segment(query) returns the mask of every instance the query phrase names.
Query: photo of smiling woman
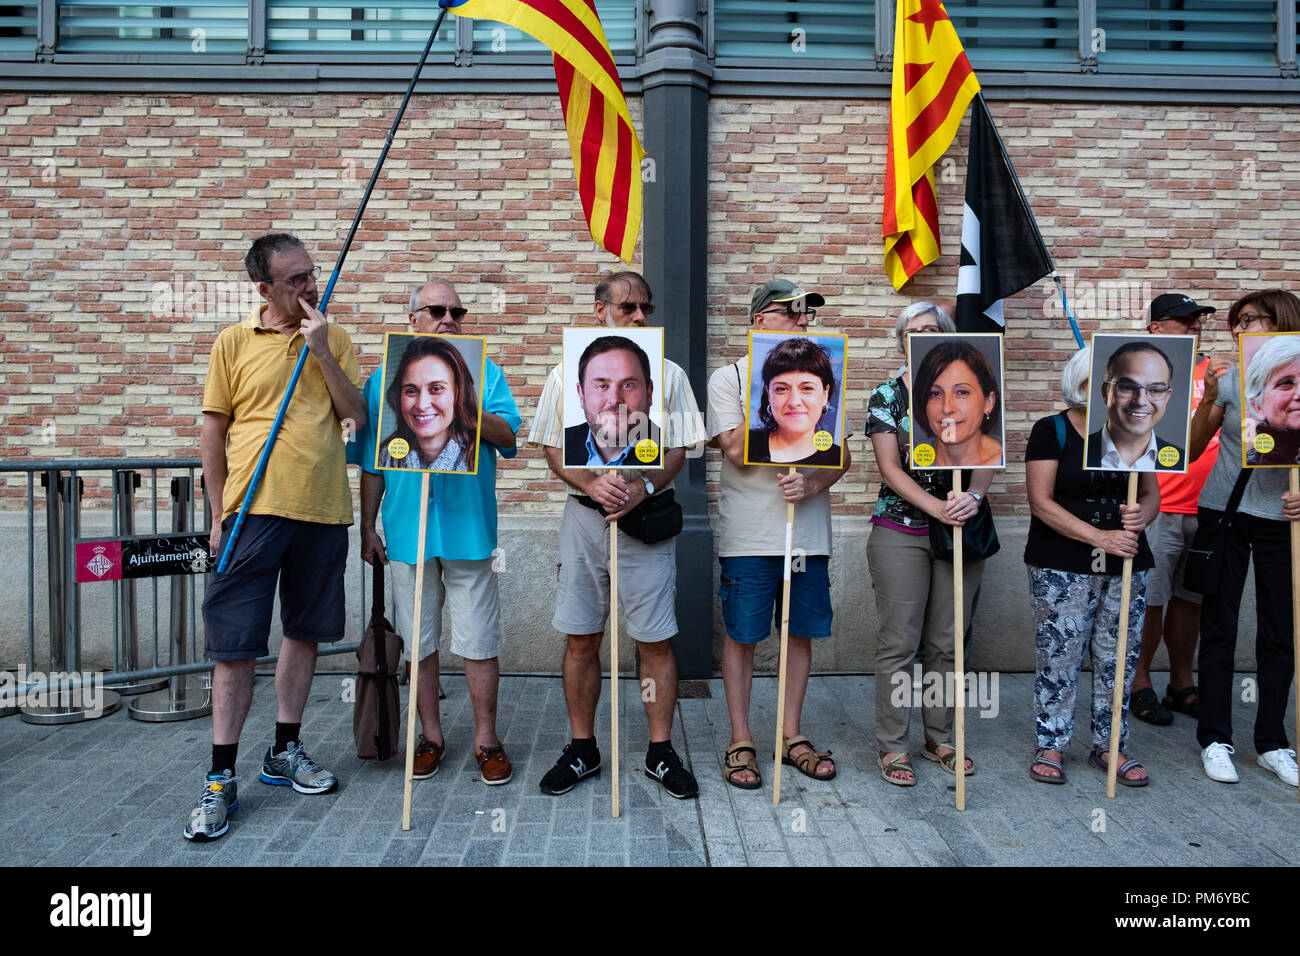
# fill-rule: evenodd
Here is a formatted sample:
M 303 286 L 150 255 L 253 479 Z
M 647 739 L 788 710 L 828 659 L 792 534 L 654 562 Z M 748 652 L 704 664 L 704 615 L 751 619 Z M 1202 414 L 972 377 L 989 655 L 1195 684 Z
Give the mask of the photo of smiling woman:
M 388 382 L 380 412 L 379 434 L 385 435 L 377 449 L 377 469 L 404 469 L 437 472 L 475 473 L 478 444 L 480 383 L 482 379 L 483 340 L 479 338 L 389 333 L 386 337 L 384 381 Z M 476 356 L 477 375 L 472 373 L 463 351 Z
M 841 434 L 839 400 L 844 371 L 844 337 L 754 331 L 751 336 L 751 369 L 761 360 L 761 380 L 751 381 L 745 463 L 792 465 L 811 467 L 842 467 L 842 449 L 836 438 Z
M 1294 467 L 1300 464 L 1300 333 L 1279 333 L 1266 335 L 1244 335 L 1239 338 L 1242 355 L 1242 388 L 1246 413 L 1243 417 L 1243 447 L 1246 453 L 1245 464 L 1251 467 Z
M 1002 403 L 1002 336 L 998 334 L 932 335 L 921 334 L 909 338 L 909 365 L 912 370 L 911 408 L 913 464 L 928 468 L 1004 468 Z

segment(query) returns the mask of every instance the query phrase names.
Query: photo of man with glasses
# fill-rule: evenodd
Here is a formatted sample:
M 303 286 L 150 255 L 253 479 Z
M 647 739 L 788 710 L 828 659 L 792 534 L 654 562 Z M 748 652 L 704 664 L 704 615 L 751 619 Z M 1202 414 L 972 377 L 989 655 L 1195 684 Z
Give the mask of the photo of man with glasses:
M 1185 450 L 1191 385 L 1192 365 L 1195 337 L 1169 336 L 1158 347 L 1145 338 L 1093 335 L 1092 393 L 1094 397 L 1089 408 L 1089 425 L 1099 416 L 1103 404 L 1106 411 L 1106 423 L 1086 436 L 1085 468 L 1094 470 L 1186 473 L 1187 465 Z M 1171 441 L 1157 434 L 1156 427 L 1170 414 L 1163 433 L 1177 435 L 1178 441 Z

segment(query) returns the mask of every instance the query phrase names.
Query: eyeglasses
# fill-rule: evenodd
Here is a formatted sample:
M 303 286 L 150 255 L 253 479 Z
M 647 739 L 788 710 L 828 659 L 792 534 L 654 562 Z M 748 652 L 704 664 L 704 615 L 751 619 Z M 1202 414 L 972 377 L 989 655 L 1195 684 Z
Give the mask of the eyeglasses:
M 938 325 L 929 325 L 915 329 L 909 329 L 905 330 L 906 335 L 916 334 L 939 333 L 943 331 Z
M 792 306 L 787 305 L 782 307 L 770 309 L 757 313 L 759 315 L 783 315 L 790 321 L 797 322 L 802 318 L 806 319 L 807 324 L 811 325 L 815 323 L 817 313 L 815 309 L 796 309 Z
M 1120 397 L 1125 400 L 1135 400 L 1144 390 L 1153 402 L 1159 402 L 1165 400 L 1174 389 L 1166 384 L 1156 384 L 1148 386 L 1143 386 L 1128 379 L 1115 380 L 1106 383 L 1114 388 Z
M 1247 311 L 1243 311 L 1238 313 L 1234 328 L 1247 329 L 1255 325 L 1264 326 L 1266 322 L 1271 323 L 1274 321 L 1274 317 L 1266 313 Z
M 281 279 L 274 279 L 268 280 L 272 283 L 278 282 L 288 284 L 297 287 L 305 286 L 309 280 L 313 280 L 319 277 L 321 270 L 319 266 L 314 266 L 313 268 L 305 272 L 297 274 Z
M 453 320 L 459 324 L 467 314 L 468 310 L 461 307 L 455 307 L 449 308 L 439 304 L 434 304 L 415 309 L 416 314 L 427 311 L 433 320 L 441 320 L 449 311 Z
M 623 302 L 615 303 L 605 300 L 606 307 L 616 309 L 623 317 L 632 316 L 639 308 L 646 317 L 654 315 L 655 307 L 649 303 L 633 302 Z

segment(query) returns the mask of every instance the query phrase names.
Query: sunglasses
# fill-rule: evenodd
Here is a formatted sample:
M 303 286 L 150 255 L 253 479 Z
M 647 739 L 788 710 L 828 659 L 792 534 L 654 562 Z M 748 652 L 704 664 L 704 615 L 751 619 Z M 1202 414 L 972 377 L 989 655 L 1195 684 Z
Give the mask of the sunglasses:
M 607 306 L 617 310 L 622 316 L 632 316 L 639 308 L 646 317 L 654 315 L 655 308 L 652 304 L 636 302 L 620 302 L 618 303 L 606 302 Z
M 433 320 L 442 320 L 449 311 L 454 322 L 461 322 L 467 314 L 468 310 L 461 307 L 455 307 L 449 308 L 442 305 L 428 305 L 415 310 L 416 314 L 427 311 Z

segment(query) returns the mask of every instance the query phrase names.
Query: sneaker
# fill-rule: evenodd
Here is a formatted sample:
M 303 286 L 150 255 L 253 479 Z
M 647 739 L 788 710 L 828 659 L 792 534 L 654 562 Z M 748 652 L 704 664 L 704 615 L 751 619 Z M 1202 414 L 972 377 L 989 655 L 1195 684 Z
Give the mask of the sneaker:
M 480 776 L 483 783 L 490 786 L 495 785 L 502 785 L 510 782 L 512 778 L 512 766 L 501 744 L 494 747 L 476 747 L 475 755 L 480 771 Z
M 1259 755 L 1257 761 L 1260 766 L 1272 772 L 1287 785 L 1294 787 L 1300 786 L 1300 775 L 1295 758 L 1297 752 L 1293 749 L 1276 749 Z
M 542 793 L 550 795 L 561 795 L 573 789 L 580 780 L 588 776 L 598 775 L 601 769 L 599 751 L 593 748 L 591 755 L 593 759 L 590 765 L 582 757 L 575 753 L 571 754 L 574 745 L 568 744 L 564 748 L 561 756 L 555 765 L 542 779 L 539 786 Z
M 333 774 L 317 765 L 306 753 L 300 742 L 288 742 L 285 752 L 274 754 L 269 746 L 259 778 L 262 782 L 274 785 L 291 785 L 296 791 L 306 794 L 325 793 L 337 787 L 337 780 Z
M 228 831 L 228 816 L 238 808 L 237 783 L 241 778 L 234 776 L 229 769 L 222 773 L 206 775 L 203 791 L 185 826 L 183 834 L 186 839 L 203 841 L 216 840 Z
M 691 771 L 685 768 L 675 750 L 670 746 L 667 752 L 652 769 L 648 755 L 647 757 L 645 773 L 649 777 L 658 781 L 669 794 L 678 799 L 683 799 L 697 797 L 699 792 L 698 784 Z
M 1219 742 L 1215 742 L 1206 747 L 1202 752 L 1203 767 L 1207 775 L 1213 780 L 1225 783 L 1237 783 L 1240 779 L 1230 757 L 1236 750 L 1230 745 Z
M 445 752 L 445 745 L 439 746 L 420 734 L 413 759 L 413 779 L 420 780 L 432 777 L 439 768 L 441 759 Z

